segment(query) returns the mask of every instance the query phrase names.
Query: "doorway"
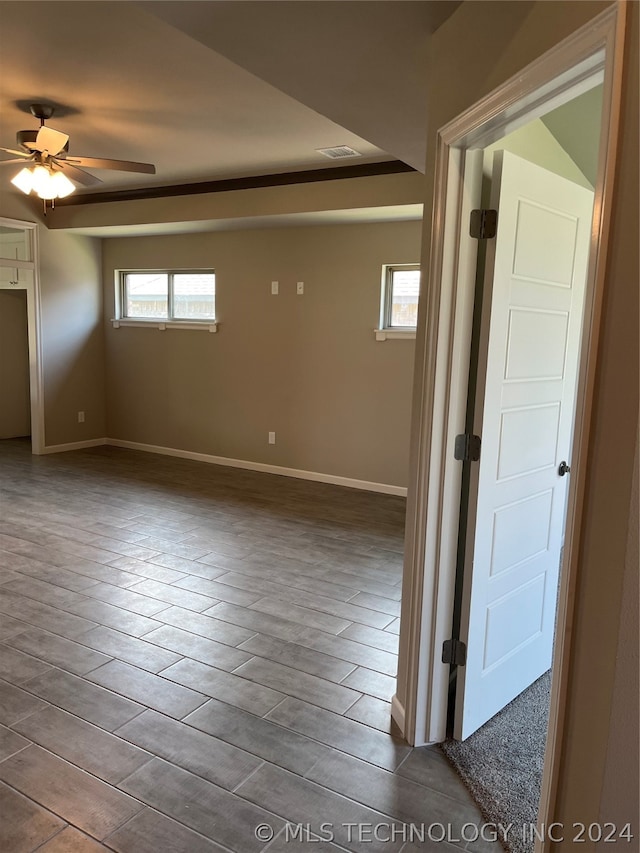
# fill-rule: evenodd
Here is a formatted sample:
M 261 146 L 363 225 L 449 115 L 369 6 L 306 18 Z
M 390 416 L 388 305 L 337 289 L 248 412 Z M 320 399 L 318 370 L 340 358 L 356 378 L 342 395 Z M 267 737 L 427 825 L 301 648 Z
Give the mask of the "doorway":
M 27 290 L 2 288 L 0 292 L 0 395 L 3 401 L 0 410 L 0 440 L 14 438 L 30 438 L 31 428 L 29 358 L 28 339 Z
M 587 284 L 583 343 L 578 374 L 577 413 L 573 434 L 572 468 L 557 631 L 558 652 L 554 660 L 549 735 L 539 819 L 544 820 L 555 800 L 564 697 L 567 690 L 569 633 L 567 620 L 573 606 L 577 557 L 573 546 L 581 517 L 600 305 L 603 297 L 607 229 L 610 215 L 619 109 L 624 17 L 618 5 L 609 9 L 439 130 L 435 147 L 434 212 L 428 273 L 430 282 L 422 324 L 423 334 L 415 431 L 416 450 L 414 456 L 417 473 L 408 525 L 407 564 L 401 645 L 402 693 L 394 697 L 394 713 L 406 736 L 415 744 L 442 742 L 446 737 L 449 667 L 442 662 L 443 646 L 451 637 L 460 498 L 461 470 L 455 459 L 455 437 L 464 432 L 477 248 L 466 231 L 471 211 L 481 205 L 481 149 L 584 91 L 583 82 L 599 72 L 605 76 L 597 183 Z
M 496 234 L 481 241 L 476 289 L 467 422 L 470 433 L 481 437 L 480 460 L 464 460 L 460 532 L 453 637 L 470 650 L 463 668 L 452 664 L 451 682 L 458 682 L 452 700 L 457 709 L 452 725 L 454 738 L 464 740 L 550 668 L 561 550 L 563 545 L 585 291 L 598 149 L 602 86 L 598 85 L 549 114 L 549 124 L 568 129 L 561 144 L 541 117 L 485 149 L 483 160 L 483 192 L 488 208 L 498 211 Z
M 3 367 L 0 371 L 0 380 L 4 403 L 0 426 L 0 438 L 30 437 L 32 454 L 41 454 L 44 448 L 44 414 L 43 405 L 39 283 L 37 263 L 37 224 L 4 218 L 0 218 L 0 333 Z
M 580 342 L 601 117 L 602 85 L 598 85 L 485 149 L 483 157 L 483 208 L 498 209 L 498 234 L 479 243 L 467 424 L 469 432 L 483 436 L 480 461 L 464 461 L 459 553 L 453 635 L 472 651 L 464 667 L 451 666 L 448 735 L 442 749 L 468 785 L 484 814 L 499 824 L 535 825 L 540 794 L 550 695 L 550 679 L 559 574 L 564 536 Z

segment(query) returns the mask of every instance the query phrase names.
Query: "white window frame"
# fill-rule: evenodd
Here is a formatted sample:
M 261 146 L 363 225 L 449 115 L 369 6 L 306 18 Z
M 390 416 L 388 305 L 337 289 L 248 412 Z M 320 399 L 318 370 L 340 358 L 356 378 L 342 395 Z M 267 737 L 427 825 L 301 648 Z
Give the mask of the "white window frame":
M 416 326 L 395 326 L 391 324 L 391 312 L 393 292 L 393 278 L 394 272 L 402 270 L 421 270 L 420 263 L 397 263 L 383 265 L 382 274 L 379 327 L 375 331 L 376 340 L 383 341 L 390 339 L 416 339 Z
M 117 270 L 116 275 L 116 315 L 112 321 L 113 328 L 128 327 L 136 327 L 155 328 L 161 331 L 169 329 L 192 329 L 217 332 L 218 322 L 216 318 L 202 320 L 174 317 L 173 288 L 173 279 L 175 275 L 186 274 L 211 274 L 216 276 L 215 269 L 211 268 L 192 268 L 190 269 L 135 269 Z M 166 275 L 168 283 L 167 300 L 168 313 L 166 318 L 162 317 L 145 318 L 141 317 L 130 317 L 125 314 L 126 298 L 126 276 L 133 274 L 155 274 Z

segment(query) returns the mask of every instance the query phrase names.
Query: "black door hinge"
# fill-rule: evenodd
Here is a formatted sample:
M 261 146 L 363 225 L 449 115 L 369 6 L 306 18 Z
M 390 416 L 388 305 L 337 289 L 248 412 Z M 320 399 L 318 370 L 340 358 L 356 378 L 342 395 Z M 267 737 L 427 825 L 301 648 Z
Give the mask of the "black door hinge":
M 446 664 L 451 664 L 459 666 L 464 666 L 466 663 L 466 644 L 458 639 L 451 639 L 443 642 L 442 655 L 442 662 Z
M 457 435 L 455 439 L 454 452 L 454 459 L 461 461 L 477 461 L 480 459 L 481 437 L 473 434 L 466 433 Z
M 496 237 L 497 225 L 497 210 L 491 209 L 473 209 L 470 215 L 470 237 L 477 239 L 489 239 Z

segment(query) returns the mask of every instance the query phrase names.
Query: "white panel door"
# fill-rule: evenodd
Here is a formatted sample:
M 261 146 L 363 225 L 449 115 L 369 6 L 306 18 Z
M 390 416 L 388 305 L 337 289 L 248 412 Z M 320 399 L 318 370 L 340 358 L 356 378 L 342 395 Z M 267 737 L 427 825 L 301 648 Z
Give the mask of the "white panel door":
M 482 438 L 481 455 L 472 480 L 460 637 L 467 645 L 467 663 L 457 671 L 455 737 L 464 740 L 551 667 L 560 555 L 563 539 L 568 476 L 559 475 L 559 464 L 570 459 L 583 306 L 594 193 L 507 152 L 497 152 L 494 161 L 491 206 L 498 209 L 498 233 L 488 246 L 482 343 L 480 352 L 475 430 Z

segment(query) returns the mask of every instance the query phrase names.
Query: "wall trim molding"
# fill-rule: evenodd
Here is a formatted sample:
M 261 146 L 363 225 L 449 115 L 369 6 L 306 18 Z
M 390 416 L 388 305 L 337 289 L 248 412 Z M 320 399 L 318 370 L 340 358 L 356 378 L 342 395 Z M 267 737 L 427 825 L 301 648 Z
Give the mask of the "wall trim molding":
M 109 440 L 105 437 L 99 438 L 75 442 L 66 443 L 55 445 L 49 445 L 42 448 L 41 453 L 42 455 L 69 451 L 88 448 L 105 445 L 109 443 Z
M 404 707 L 396 695 L 394 695 L 391 700 L 391 716 L 393 721 L 399 728 L 403 736 L 405 731 L 405 712 Z
M 213 464 L 244 469 L 342 486 L 361 490 L 406 497 L 407 491 L 404 487 L 355 479 L 334 475 L 279 466 L 270 464 L 224 457 L 184 450 L 119 439 L 105 438 L 91 442 L 66 445 L 58 445 L 55 449 L 47 448 L 45 452 L 52 452 L 102 444 L 198 461 Z

